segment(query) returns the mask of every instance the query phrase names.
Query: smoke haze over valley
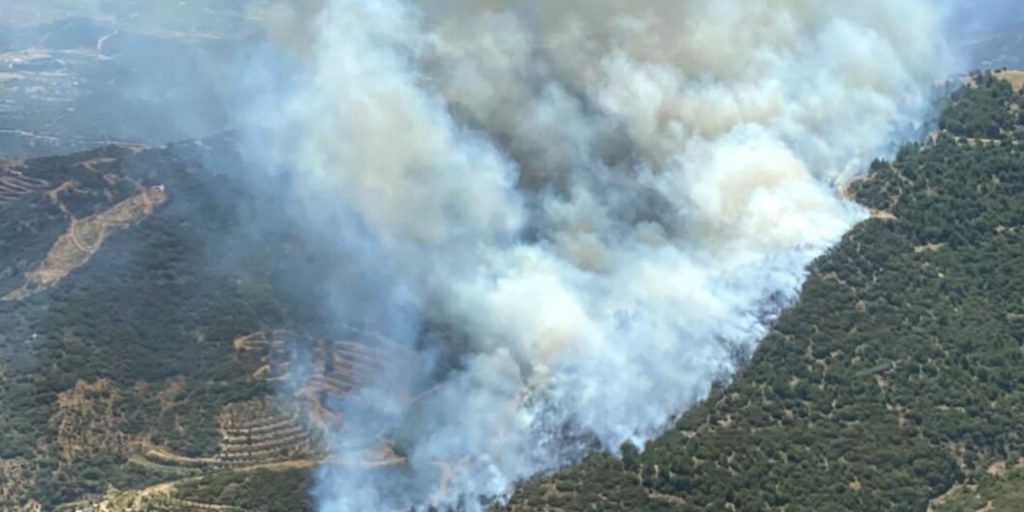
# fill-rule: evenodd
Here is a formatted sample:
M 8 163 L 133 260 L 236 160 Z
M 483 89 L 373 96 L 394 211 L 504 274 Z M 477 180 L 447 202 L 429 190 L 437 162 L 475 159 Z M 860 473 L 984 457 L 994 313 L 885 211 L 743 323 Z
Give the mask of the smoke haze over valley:
M 328 404 L 345 422 L 325 427 L 327 454 L 316 471 L 312 494 L 320 512 L 427 509 L 481 511 L 508 500 L 517 484 L 582 460 L 595 450 L 619 454 L 625 444 L 642 448 L 743 366 L 780 313 L 797 302 L 809 265 L 875 212 L 844 197 L 844 188 L 880 159 L 936 129 L 938 106 L 950 80 L 974 65 L 1015 65 L 1021 58 L 1006 41 L 1022 22 L 1008 15 L 995 33 L 990 19 L 969 14 L 982 7 L 932 0 L 829 2 L 774 0 L 667 1 L 363 0 L 144 2 L 0 1 L 0 156 L 23 158 L 117 143 L 137 148 L 214 136 L 186 152 L 217 171 L 217 202 L 237 188 L 243 220 L 232 233 L 254 247 L 283 233 L 316 255 L 315 279 L 276 266 L 278 280 L 308 287 L 319 300 L 310 330 L 355 332 L 403 355 L 342 400 Z M 284 397 L 307 385 L 317 356 L 297 352 L 275 390 Z M 362 469 L 348 463 L 371 439 L 388 442 L 401 466 Z M 139 189 L 148 216 L 151 187 Z
M 779 309 L 795 301 L 806 267 L 867 213 L 840 198 L 836 186 L 925 125 L 938 86 L 956 71 L 953 53 L 940 37 L 945 21 L 936 4 L 873 2 L 853 7 L 782 1 L 751 5 L 741 2 L 566 2 L 545 6 L 524 2 L 435 1 L 423 3 L 335 1 L 310 10 L 276 6 L 290 24 L 282 41 L 296 62 L 298 78 L 263 97 L 254 115 L 251 152 L 291 175 L 298 222 L 337 244 L 337 251 L 374 268 L 363 281 L 338 283 L 337 315 L 365 310 L 390 312 L 370 320 L 372 327 L 411 345 L 440 366 L 420 368 L 431 391 L 402 414 L 381 417 L 353 408 L 337 443 L 342 451 L 346 434 L 363 429 L 402 432 L 409 460 L 406 472 L 354 474 L 324 468 L 317 491 L 323 511 L 346 511 L 430 506 L 480 508 L 479 498 L 505 496 L 516 482 L 577 459 L 595 445 L 614 452 L 624 443 L 642 444 L 665 427 L 670 418 L 706 396 L 713 381 L 732 373 L 736 359 L 751 350 Z M 425 340 L 415 337 L 421 322 L 440 325 L 443 333 Z

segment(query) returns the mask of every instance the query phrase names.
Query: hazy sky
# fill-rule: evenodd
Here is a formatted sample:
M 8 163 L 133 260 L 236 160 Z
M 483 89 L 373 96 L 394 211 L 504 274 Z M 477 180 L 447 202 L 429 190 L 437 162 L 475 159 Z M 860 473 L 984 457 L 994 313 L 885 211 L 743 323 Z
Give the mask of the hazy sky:
M 14 24 L 21 25 L 42 23 L 73 16 L 86 17 L 97 21 L 114 24 L 123 29 L 154 34 L 175 35 L 192 34 L 202 36 L 219 36 L 235 34 L 252 30 L 256 25 L 244 22 L 258 14 L 260 6 L 267 2 L 260 0 L 33 0 L 0 0 L 0 26 Z

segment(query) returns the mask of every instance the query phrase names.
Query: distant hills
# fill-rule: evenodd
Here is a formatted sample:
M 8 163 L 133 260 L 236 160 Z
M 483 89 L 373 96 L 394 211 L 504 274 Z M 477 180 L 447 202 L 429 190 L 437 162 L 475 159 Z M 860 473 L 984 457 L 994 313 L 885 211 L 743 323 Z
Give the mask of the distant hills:
M 238 76 L 237 67 L 243 65 L 239 53 L 248 41 L 246 33 L 197 37 L 175 33 L 137 32 L 118 23 L 81 17 L 67 17 L 35 26 L 0 26 L 0 155 L 16 158 L 45 156 L 93 148 L 110 144 L 160 144 L 213 134 L 226 128 L 228 97 L 234 84 L 224 76 Z M 245 26 L 244 22 L 228 26 Z
M 1024 67 L 1024 40 L 1021 33 L 1024 28 L 1024 5 L 1014 0 L 964 0 L 951 3 L 953 11 L 950 30 L 956 35 L 954 39 L 963 57 L 976 69 L 1017 68 Z

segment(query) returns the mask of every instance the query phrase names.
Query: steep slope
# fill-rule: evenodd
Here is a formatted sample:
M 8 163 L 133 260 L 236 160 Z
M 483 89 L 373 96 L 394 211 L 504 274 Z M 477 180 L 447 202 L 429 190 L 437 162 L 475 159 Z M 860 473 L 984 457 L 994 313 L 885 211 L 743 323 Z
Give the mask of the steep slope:
M 390 366 L 411 364 L 408 351 L 347 325 L 332 327 L 320 314 L 327 287 L 323 280 L 326 256 L 315 243 L 276 220 L 277 199 L 269 191 L 255 197 L 237 182 L 244 177 L 244 159 L 233 151 L 230 135 L 198 142 L 145 150 L 112 146 L 64 157 L 4 162 L 0 173 L 0 375 L 0 510 L 84 510 L 146 506 L 173 510 L 210 504 L 172 496 L 175 489 L 206 473 L 219 482 L 261 471 L 263 476 L 307 471 L 326 456 L 321 431 L 343 424 L 344 418 L 335 409 L 348 393 Z M 371 439 L 344 464 L 384 467 L 402 463 L 385 439 Z
M 0 465 L 11 476 L 0 490 L 0 509 L 17 510 L 35 501 L 48 511 L 58 504 L 113 487 L 129 488 L 179 475 L 132 458 L 151 444 L 188 457 L 214 456 L 221 446 L 217 420 L 223 406 L 269 395 L 275 385 L 252 376 L 264 354 L 235 351 L 232 340 L 269 326 L 286 326 L 287 309 L 275 289 L 272 268 L 286 268 L 290 260 L 272 240 L 255 241 L 235 229 L 247 199 L 224 181 L 234 157 L 222 147 L 190 144 L 144 151 L 110 147 L 72 156 L 9 163 L 4 182 L 12 192 L 0 207 L 0 326 Z M 224 156 L 222 165 L 211 165 L 207 153 Z
M 797 306 L 784 314 L 739 376 L 639 453 L 627 445 L 621 460 L 597 455 L 579 466 L 527 486 L 514 498 L 509 510 L 717 510 L 925 510 L 930 500 L 960 483 L 970 484 L 997 464 L 1014 466 L 1024 452 L 1024 439 L 1019 428 L 1024 417 L 1024 207 L 1024 156 L 1019 145 L 1021 97 L 1008 84 L 986 75 L 974 77 L 969 86 L 956 93 L 942 117 L 943 130 L 930 145 L 904 147 L 893 163 L 876 161 L 868 178 L 851 186 L 850 196 L 881 214 L 855 228 L 833 252 L 817 261 Z

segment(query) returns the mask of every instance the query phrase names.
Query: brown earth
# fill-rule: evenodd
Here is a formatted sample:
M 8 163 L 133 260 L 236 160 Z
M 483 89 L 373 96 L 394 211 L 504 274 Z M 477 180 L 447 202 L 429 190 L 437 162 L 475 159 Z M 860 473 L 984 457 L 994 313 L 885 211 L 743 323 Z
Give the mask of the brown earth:
M 140 193 L 125 200 L 102 212 L 80 219 L 71 218 L 71 223 L 66 233 L 59 237 L 48 252 L 44 260 L 33 270 L 26 273 L 23 286 L 9 293 L 0 300 L 7 301 L 16 301 L 21 300 L 56 284 L 74 270 L 87 262 L 102 246 L 107 237 L 113 232 L 127 228 L 140 222 L 150 216 L 156 208 L 166 202 L 167 197 L 162 185 L 143 189 Z
M 1007 69 L 1009 70 L 1005 70 L 996 72 L 993 74 L 998 78 L 1009 82 L 1016 92 L 1021 92 L 1024 88 L 1024 70 Z
M 98 453 L 127 453 L 139 440 L 130 438 L 121 432 L 120 424 L 123 419 L 114 409 L 114 405 L 124 392 L 105 378 L 92 383 L 78 381 L 75 387 L 59 394 L 56 408 L 49 421 L 49 426 L 56 431 L 56 444 L 63 461 L 72 462 L 82 457 Z
M 34 482 L 27 477 L 29 470 L 31 466 L 30 461 L 20 458 L 15 459 L 0 459 L 0 503 L 17 503 L 19 498 L 26 495 L 31 488 Z M 30 505 L 14 512 L 27 512 L 31 510 L 38 510 L 38 504 L 34 506 Z

